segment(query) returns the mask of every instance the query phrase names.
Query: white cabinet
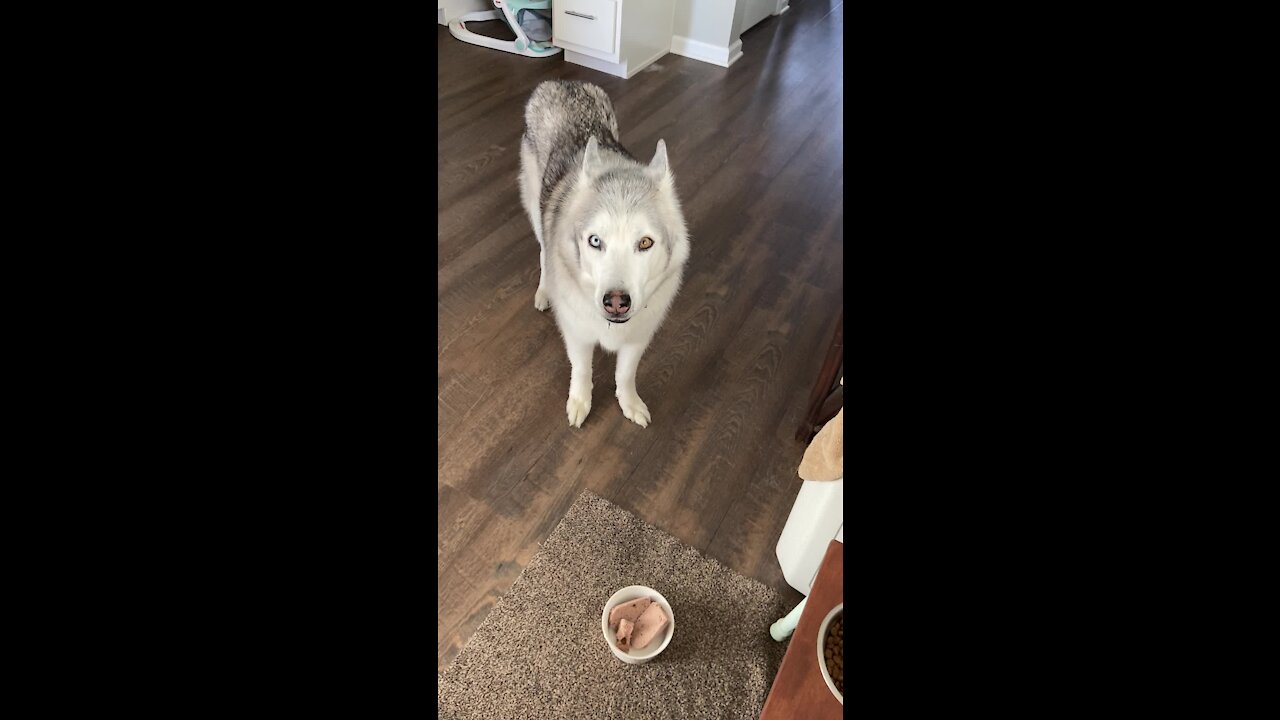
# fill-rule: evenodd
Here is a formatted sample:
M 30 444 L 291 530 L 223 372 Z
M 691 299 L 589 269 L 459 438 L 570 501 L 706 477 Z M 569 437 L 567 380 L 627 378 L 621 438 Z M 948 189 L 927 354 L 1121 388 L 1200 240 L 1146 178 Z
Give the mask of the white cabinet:
M 787 521 L 776 546 L 776 554 L 785 579 L 792 587 L 807 596 L 825 555 L 827 547 L 833 538 L 843 542 L 843 477 L 833 481 L 803 481 Z
M 625 78 L 631 77 L 670 51 L 675 0 L 553 0 L 553 44 L 563 49 L 566 61 Z

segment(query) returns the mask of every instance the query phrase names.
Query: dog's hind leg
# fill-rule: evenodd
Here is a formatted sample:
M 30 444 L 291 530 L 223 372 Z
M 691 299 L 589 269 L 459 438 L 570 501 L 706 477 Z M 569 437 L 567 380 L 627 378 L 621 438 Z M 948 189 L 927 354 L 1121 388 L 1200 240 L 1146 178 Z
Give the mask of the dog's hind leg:
M 647 427 L 651 419 L 649 409 L 636 392 L 635 381 L 639 362 L 646 348 L 646 344 L 635 343 L 621 345 L 617 351 L 616 372 L 615 376 L 616 386 L 616 396 L 625 417 L 643 427 Z
M 521 168 L 519 181 L 522 203 L 533 227 L 535 235 L 540 247 L 540 272 L 538 288 L 535 294 L 535 308 L 544 312 L 549 306 L 549 300 L 545 291 L 546 249 L 542 235 L 543 231 L 540 203 L 540 191 L 542 172 L 538 165 L 536 154 L 530 140 L 526 136 L 521 142 Z

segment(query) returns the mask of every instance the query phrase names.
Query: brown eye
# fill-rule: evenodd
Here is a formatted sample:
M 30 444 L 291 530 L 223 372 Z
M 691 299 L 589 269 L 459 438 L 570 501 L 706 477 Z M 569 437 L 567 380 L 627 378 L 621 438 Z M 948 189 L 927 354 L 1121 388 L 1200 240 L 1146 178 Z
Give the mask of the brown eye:
M 642 250 L 647 250 L 651 248 L 654 244 L 653 240 L 648 237 L 643 237 L 639 244 L 639 248 Z

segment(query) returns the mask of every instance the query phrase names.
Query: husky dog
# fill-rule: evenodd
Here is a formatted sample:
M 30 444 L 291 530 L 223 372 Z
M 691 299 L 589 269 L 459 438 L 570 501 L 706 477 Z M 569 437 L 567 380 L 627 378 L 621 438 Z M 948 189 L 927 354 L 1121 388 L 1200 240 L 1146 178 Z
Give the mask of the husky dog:
M 645 428 L 651 420 L 650 412 L 634 386 L 640 358 L 665 316 L 679 288 L 691 247 L 669 167 L 665 143 L 660 138 L 650 164 L 639 163 L 619 142 L 617 122 L 609 96 L 598 86 L 578 82 L 546 81 L 535 89 L 526 105 L 520 176 L 521 197 L 540 246 L 541 275 L 533 303 L 538 310 L 552 309 L 570 360 L 571 375 L 566 409 L 570 426 L 579 427 L 590 412 L 592 401 L 592 364 L 595 345 L 616 353 L 616 396 L 625 417 Z

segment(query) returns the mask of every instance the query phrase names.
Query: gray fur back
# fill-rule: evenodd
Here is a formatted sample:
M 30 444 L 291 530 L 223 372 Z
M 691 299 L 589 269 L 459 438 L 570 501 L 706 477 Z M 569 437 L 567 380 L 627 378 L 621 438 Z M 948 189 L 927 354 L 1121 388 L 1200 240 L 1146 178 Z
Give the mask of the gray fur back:
M 595 136 L 602 152 L 614 152 L 634 161 L 634 158 L 618 141 L 618 127 L 612 104 L 604 90 L 594 84 L 565 81 L 545 81 L 537 86 L 526 105 L 524 141 L 530 144 L 543 172 L 540 205 L 545 208 L 557 186 L 566 180 L 573 181 L 575 170 L 580 166 L 584 150 L 590 137 Z

